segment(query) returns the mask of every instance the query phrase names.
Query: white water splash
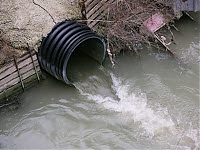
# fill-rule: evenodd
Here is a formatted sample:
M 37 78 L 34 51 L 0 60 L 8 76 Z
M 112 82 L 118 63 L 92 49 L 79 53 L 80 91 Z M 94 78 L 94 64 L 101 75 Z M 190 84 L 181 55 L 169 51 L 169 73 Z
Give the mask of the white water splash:
M 109 96 L 111 95 L 106 96 L 99 90 L 97 90 L 99 85 L 100 87 L 104 86 L 104 92 L 106 88 L 102 80 L 96 76 L 92 76 L 86 81 L 88 82 L 74 84 L 78 90 L 79 90 L 80 94 L 86 96 L 88 100 L 93 100 L 97 103 L 103 105 L 104 108 L 108 110 L 120 113 L 122 113 L 122 115 L 130 116 L 133 121 L 139 123 L 140 125 L 146 132 L 149 136 L 157 136 L 161 134 L 170 133 L 168 132 L 173 132 L 174 128 L 174 124 L 168 113 L 167 109 L 162 108 L 164 113 L 157 112 L 148 106 L 147 102 L 147 98 L 145 93 L 136 94 L 131 91 L 131 87 L 127 84 L 122 84 L 122 81 L 113 74 L 110 74 L 112 82 L 111 88 L 115 93 L 115 97 Z M 108 87 L 107 90 L 111 90 Z M 118 99 L 116 99 L 117 95 Z
M 193 42 L 190 44 L 188 49 L 184 50 L 182 50 L 182 52 L 181 56 L 183 60 L 187 63 L 191 62 L 194 63 L 200 62 L 200 52 L 199 54 L 200 48 L 200 40 L 199 43 L 195 43 Z

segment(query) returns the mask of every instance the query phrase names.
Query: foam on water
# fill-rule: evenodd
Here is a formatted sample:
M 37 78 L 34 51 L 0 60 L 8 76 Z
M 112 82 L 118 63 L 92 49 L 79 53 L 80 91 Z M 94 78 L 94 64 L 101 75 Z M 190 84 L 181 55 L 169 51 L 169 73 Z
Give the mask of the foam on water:
M 187 49 L 188 50 L 182 51 L 182 52 L 181 56 L 183 60 L 187 63 L 189 62 L 196 63 L 200 61 L 200 57 L 199 53 L 200 49 L 200 41 L 197 43 L 192 42 Z
M 80 83 L 80 82 L 75 84 L 76 88 L 79 90 L 80 94 L 86 96 L 88 100 L 93 100 L 97 103 L 103 105 L 104 108 L 108 110 L 116 112 L 121 113 L 124 115 L 128 115 L 133 121 L 139 123 L 141 127 L 145 130 L 148 135 L 153 136 L 166 132 L 173 132 L 174 128 L 174 124 L 168 113 L 167 108 L 163 108 L 164 115 L 160 113 L 155 111 L 147 105 L 147 98 L 145 93 L 136 94 L 132 92 L 131 93 L 131 88 L 127 83 L 123 84 L 121 79 L 116 77 L 113 73 L 110 74 L 112 83 L 111 87 L 113 91 L 114 91 L 116 96 L 114 97 L 111 95 L 104 95 L 101 91 L 97 90 L 97 80 L 99 80 L 98 83 L 100 87 L 104 86 L 104 87 L 104 91 L 109 89 L 105 87 L 102 80 L 96 76 L 90 76 L 88 80 L 84 83 Z M 117 95 L 118 99 L 115 99 Z M 93 90 L 90 89 L 93 88 Z M 93 91 L 92 93 L 90 92 Z
M 177 126 L 177 124 L 173 122 L 173 120 L 169 113 L 167 108 L 160 106 L 159 105 L 159 109 L 155 110 L 148 104 L 148 100 L 146 94 L 139 90 L 133 90 L 132 81 L 129 79 L 124 80 L 117 77 L 113 73 L 109 73 L 110 79 L 110 84 L 97 75 L 90 76 L 88 79 L 82 82 L 75 83 L 75 87 L 78 89 L 79 93 L 83 96 L 88 100 L 93 101 L 107 110 L 116 112 L 121 114 L 123 118 L 127 118 L 129 121 L 133 121 L 135 125 L 136 124 L 140 126 L 137 127 L 141 130 L 140 131 L 144 130 L 139 134 L 147 136 L 151 138 L 155 138 L 160 141 L 164 141 L 172 149 L 197 149 L 200 147 L 199 138 L 199 132 L 197 129 L 193 129 L 193 125 L 184 129 Z M 127 83 L 131 83 L 130 85 Z M 134 92 L 138 91 L 140 92 Z

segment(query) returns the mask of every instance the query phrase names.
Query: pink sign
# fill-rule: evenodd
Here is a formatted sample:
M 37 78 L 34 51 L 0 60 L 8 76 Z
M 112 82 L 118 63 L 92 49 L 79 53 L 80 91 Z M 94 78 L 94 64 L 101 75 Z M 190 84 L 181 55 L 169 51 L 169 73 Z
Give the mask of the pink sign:
M 163 14 L 159 13 L 157 13 L 153 15 L 145 21 L 143 23 L 147 28 L 148 30 L 154 33 L 155 32 L 159 29 L 165 25 L 165 21 L 163 17 Z

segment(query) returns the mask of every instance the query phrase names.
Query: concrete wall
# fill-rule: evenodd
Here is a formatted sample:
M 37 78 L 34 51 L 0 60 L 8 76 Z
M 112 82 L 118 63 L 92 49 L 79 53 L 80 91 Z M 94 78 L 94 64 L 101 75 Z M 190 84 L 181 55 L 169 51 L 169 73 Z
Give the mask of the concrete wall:
M 31 46 L 36 50 L 40 44 L 42 37 L 47 35 L 51 30 L 55 23 L 65 20 L 65 19 L 80 18 L 81 14 L 77 3 L 72 0 L 0 0 L 0 32 L 9 40 L 11 45 L 16 48 L 20 49 L 26 47 L 27 43 Z

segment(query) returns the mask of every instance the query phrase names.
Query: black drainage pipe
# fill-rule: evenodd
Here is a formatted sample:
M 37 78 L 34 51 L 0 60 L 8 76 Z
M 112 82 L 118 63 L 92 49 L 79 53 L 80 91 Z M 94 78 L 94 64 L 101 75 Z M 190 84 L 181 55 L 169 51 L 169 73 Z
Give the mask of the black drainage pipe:
M 59 80 L 63 81 L 67 84 L 72 84 L 72 83 L 68 77 L 67 72 L 67 67 L 70 57 L 75 50 L 80 50 L 82 51 L 93 58 L 101 64 L 102 64 L 103 61 L 105 57 L 106 52 L 106 48 L 105 43 L 102 37 L 101 37 L 94 32 L 87 26 L 76 21 L 71 20 L 69 21 L 64 21 L 59 23 L 55 25 L 49 34 L 42 40 L 41 47 L 39 48 L 38 55 L 39 62 L 42 68 L 55 77 Z

